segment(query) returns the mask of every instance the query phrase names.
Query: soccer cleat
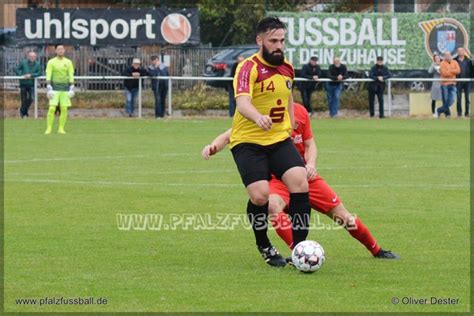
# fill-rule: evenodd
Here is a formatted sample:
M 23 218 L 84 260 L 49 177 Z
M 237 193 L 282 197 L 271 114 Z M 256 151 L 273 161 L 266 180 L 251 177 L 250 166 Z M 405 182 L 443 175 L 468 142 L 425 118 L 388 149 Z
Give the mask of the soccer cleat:
M 52 131 L 49 127 L 45 132 L 44 134 L 47 135 L 51 134 Z
M 276 249 L 276 248 L 272 246 L 265 248 L 258 246 L 258 250 L 261 254 L 265 262 L 271 266 L 278 267 L 284 267 L 286 264 L 286 260 L 279 253 Z
M 63 129 L 58 129 L 58 134 L 66 134 L 65 130 Z
M 291 255 L 290 257 L 288 257 L 285 259 L 287 264 L 291 266 L 294 266 Z
M 396 254 L 389 250 L 385 250 L 381 249 L 374 255 L 375 258 L 386 259 L 400 259 L 400 256 Z

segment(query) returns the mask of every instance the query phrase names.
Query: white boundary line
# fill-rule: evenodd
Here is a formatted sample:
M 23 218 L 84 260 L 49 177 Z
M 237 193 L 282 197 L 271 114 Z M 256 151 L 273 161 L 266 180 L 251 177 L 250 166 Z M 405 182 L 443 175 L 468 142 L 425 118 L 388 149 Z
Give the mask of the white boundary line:
M 79 184 L 102 185 L 118 185 L 137 186 L 142 185 L 149 186 L 180 186 L 203 187 L 243 187 L 242 183 L 232 183 L 234 184 L 226 183 L 169 183 L 163 182 L 159 183 L 143 182 L 115 181 L 98 181 L 76 180 L 39 179 L 4 179 L 5 182 L 35 183 L 67 184 Z M 339 184 L 331 185 L 331 187 L 350 188 L 354 187 L 373 188 L 378 188 L 382 187 L 386 188 L 395 187 L 406 187 L 429 188 L 466 188 L 470 187 L 470 183 L 462 184 L 405 184 L 398 183 L 394 184 Z
M 181 186 L 204 187 L 243 187 L 243 185 L 236 183 L 237 184 L 215 183 L 164 183 L 139 182 L 117 181 L 95 181 L 75 180 L 71 180 L 39 179 L 5 179 L 5 182 L 37 183 L 65 184 L 79 184 L 102 185 L 116 185 L 137 186 L 141 185 L 148 186 Z
M 162 175 L 185 174 L 198 174 L 231 173 L 236 173 L 237 175 L 237 170 L 229 169 L 224 170 L 188 170 L 166 171 L 124 171 L 126 172 L 121 171 L 121 173 L 131 174 Z M 18 172 L 6 172 L 5 174 L 8 176 L 47 176 L 51 175 L 55 176 L 66 175 L 83 175 L 83 172 L 54 172 L 36 173 L 32 173 L 24 172 L 26 173 Z
M 138 158 L 143 158 L 147 156 L 143 155 L 131 155 L 129 156 L 106 156 L 84 157 L 70 157 L 48 158 L 37 158 L 21 160 L 5 160 L 4 163 L 18 163 L 39 162 L 60 161 L 73 161 L 88 160 L 117 159 Z

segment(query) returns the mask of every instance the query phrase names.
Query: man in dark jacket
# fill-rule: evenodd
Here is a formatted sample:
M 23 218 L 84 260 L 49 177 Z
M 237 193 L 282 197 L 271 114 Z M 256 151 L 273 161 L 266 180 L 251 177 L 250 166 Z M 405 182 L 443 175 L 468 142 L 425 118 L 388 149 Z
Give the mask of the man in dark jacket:
M 301 71 L 301 77 L 312 81 L 305 81 L 301 83 L 301 93 L 303 104 L 307 111 L 312 115 L 313 111 L 311 104 L 311 96 L 316 86 L 316 82 L 321 76 L 321 69 L 319 65 L 317 65 L 318 57 L 314 56 L 309 59 L 308 64 L 304 65 Z
M 375 100 L 375 96 L 377 96 L 379 107 L 379 117 L 384 119 L 384 103 L 383 96 L 385 88 L 385 83 L 387 79 L 391 77 L 389 70 L 383 63 L 384 62 L 383 57 L 379 56 L 378 55 L 376 64 L 372 67 L 369 73 L 369 77 L 374 81 L 368 85 L 369 103 L 369 107 L 370 117 L 374 117 L 375 113 L 374 104 Z
M 165 113 L 166 98 L 168 91 L 169 86 L 168 83 L 168 79 L 151 79 L 152 90 L 155 98 L 155 118 L 160 119 L 164 117 Z M 151 60 L 152 64 L 147 69 L 150 76 L 156 77 L 165 76 L 169 76 L 168 68 L 163 64 L 158 56 L 151 56 Z
M 331 119 L 337 117 L 339 106 L 339 101 L 342 90 L 342 83 L 345 78 L 346 80 L 348 76 L 347 67 L 343 64 L 342 64 L 339 57 L 334 57 L 333 64 L 329 66 L 328 73 L 328 78 L 332 80 L 326 84 L 327 100 L 328 105 Z
M 458 117 L 462 117 L 462 93 L 464 90 L 465 98 L 465 108 L 464 115 L 469 118 L 470 106 L 470 100 L 469 96 L 470 92 L 470 84 L 469 80 L 468 82 L 457 82 L 457 113 Z M 463 47 L 459 47 L 457 50 L 458 55 L 455 59 L 458 63 L 460 67 L 461 72 L 455 77 L 460 78 L 465 78 L 463 79 L 471 78 L 472 74 L 472 69 L 473 65 L 472 62 L 466 55 L 465 49 Z
M 34 78 L 39 77 L 42 73 L 40 64 L 37 60 L 37 56 L 35 52 L 30 51 L 27 56 L 27 59 L 23 59 L 17 67 L 16 72 L 16 76 L 22 76 L 25 78 L 20 80 L 20 95 L 21 99 L 20 116 L 22 118 L 28 117 L 28 110 L 32 103 L 34 94 L 35 93 Z
M 141 62 L 139 58 L 134 58 L 131 66 L 125 69 L 122 73 L 123 76 L 130 76 L 136 79 L 125 79 L 124 82 L 126 101 L 125 109 L 127 114 L 131 117 L 133 116 L 135 104 L 136 97 L 138 96 L 139 88 L 139 77 L 148 75 L 148 71 L 145 68 L 141 67 Z

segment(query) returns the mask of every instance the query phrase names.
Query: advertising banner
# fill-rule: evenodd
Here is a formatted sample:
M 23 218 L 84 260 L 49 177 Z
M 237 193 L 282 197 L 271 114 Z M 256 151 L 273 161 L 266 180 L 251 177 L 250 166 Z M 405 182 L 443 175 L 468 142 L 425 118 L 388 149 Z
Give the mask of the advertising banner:
M 344 63 L 351 65 L 351 68 L 366 69 L 374 64 L 377 56 L 383 56 L 386 64 L 392 69 L 424 69 L 430 66 L 433 54 L 441 55 L 446 51 L 450 51 L 455 57 L 457 47 L 464 47 L 470 57 L 469 43 L 470 17 L 468 13 L 358 13 L 268 12 L 267 16 L 278 16 L 287 26 L 286 49 L 285 56 L 296 68 L 300 68 L 314 55 L 319 57 L 319 63 L 326 66 L 331 64 L 334 56 L 339 56 Z
M 199 17 L 197 9 L 189 9 L 177 11 L 171 11 L 158 9 L 17 9 L 16 13 L 17 25 L 16 38 L 19 45 L 40 44 L 53 45 L 59 43 L 71 45 L 103 46 L 108 45 L 121 46 L 125 45 L 130 46 L 157 44 L 163 45 L 168 44 L 176 45 L 185 44 L 192 45 L 200 43 Z

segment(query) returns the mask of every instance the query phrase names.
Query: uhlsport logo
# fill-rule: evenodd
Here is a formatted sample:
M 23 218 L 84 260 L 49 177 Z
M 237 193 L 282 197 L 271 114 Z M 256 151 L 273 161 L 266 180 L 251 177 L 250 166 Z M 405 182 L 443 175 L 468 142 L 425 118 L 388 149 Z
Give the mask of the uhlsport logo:
M 128 45 L 133 46 L 149 44 L 199 44 L 199 32 L 192 32 L 199 28 L 197 9 L 193 9 L 181 14 L 162 9 L 147 9 L 143 10 L 133 9 L 126 10 L 116 9 L 43 9 L 34 10 L 28 9 L 17 9 L 17 41 L 22 44 L 43 43 L 54 44 L 59 42 L 68 45 Z
M 188 40 L 191 35 L 192 28 L 188 18 L 181 14 L 177 13 L 167 15 L 162 22 L 161 27 L 161 32 L 164 38 L 168 43 L 173 44 L 182 44 L 188 41 Z
M 469 40 L 467 32 L 464 26 L 457 20 L 450 18 L 443 18 L 420 22 L 419 25 L 425 33 L 425 48 L 429 56 L 438 55 L 442 56 L 446 52 L 450 52 L 455 58 L 457 55 L 457 48 L 461 47 L 465 48 L 467 57 L 471 55 L 468 48 L 469 44 Z

